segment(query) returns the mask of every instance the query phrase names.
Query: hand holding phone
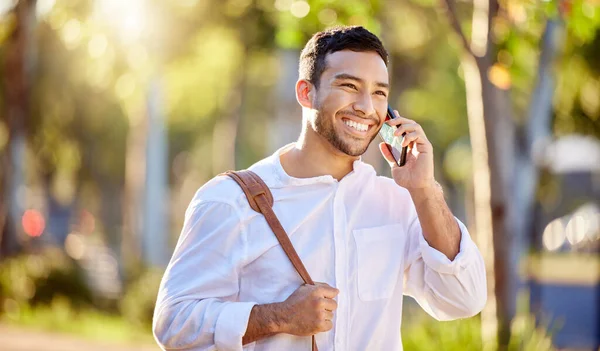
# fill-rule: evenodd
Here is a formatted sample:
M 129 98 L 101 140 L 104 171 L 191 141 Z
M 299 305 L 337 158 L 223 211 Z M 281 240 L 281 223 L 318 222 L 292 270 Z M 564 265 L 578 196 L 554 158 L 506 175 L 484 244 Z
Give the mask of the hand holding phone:
M 379 132 L 380 136 L 385 143 L 397 164 L 399 166 L 404 166 L 406 162 L 407 152 L 408 146 L 402 147 L 401 143 L 403 138 L 406 133 L 403 133 L 402 138 L 394 135 L 396 128 L 395 126 L 391 126 L 385 122 L 396 118 L 392 108 L 388 105 L 387 113 L 385 121 Z

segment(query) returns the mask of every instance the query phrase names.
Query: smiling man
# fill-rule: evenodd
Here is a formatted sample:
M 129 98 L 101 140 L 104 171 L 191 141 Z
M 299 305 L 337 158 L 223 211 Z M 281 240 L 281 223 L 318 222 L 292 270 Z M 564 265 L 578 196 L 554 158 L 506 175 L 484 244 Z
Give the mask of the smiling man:
M 359 159 L 384 123 L 389 95 L 388 54 L 378 38 L 362 27 L 341 27 L 315 34 L 302 51 L 296 91 L 297 100 L 302 107 L 302 131 L 297 141 L 282 148 L 249 168 L 262 178 L 274 194 L 274 210 L 312 278 L 320 283 L 315 286 L 304 285 L 262 215 L 252 210 L 239 186 L 227 176 L 216 177 L 198 191 L 189 205 L 180 238 L 161 285 L 155 312 L 153 329 L 160 346 L 167 350 L 310 350 L 312 334 L 321 350 L 402 350 L 400 331 L 403 295 L 410 295 L 431 315 L 440 320 L 470 317 L 480 312 L 486 301 L 486 279 L 483 261 L 465 226 L 452 215 L 434 178 L 433 149 L 422 128 L 414 121 L 398 116 L 394 121 L 397 136 L 406 133 L 403 143 L 411 149 L 405 166 L 397 167 L 385 145 L 380 145 L 381 154 L 392 164 L 393 179 L 377 176 L 373 168 Z

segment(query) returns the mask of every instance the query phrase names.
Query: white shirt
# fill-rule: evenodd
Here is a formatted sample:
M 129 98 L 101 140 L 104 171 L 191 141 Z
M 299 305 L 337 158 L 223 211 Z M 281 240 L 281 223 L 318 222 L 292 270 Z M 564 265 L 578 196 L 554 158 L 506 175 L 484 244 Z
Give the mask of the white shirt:
M 400 335 L 403 295 L 413 296 L 427 312 L 440 321 L 473 316 L 482 310 L 487 298 L 485 270 L 482 258 L 463 223 L 458 222 L 462 233 L 459 253 L 452 262 L 443 254 L 429 246 L 423 236 L 414 205 L 408 192 L 389 178 L 377 176 L 373 168 L 361 161 L 354 161 L 353 171 L 339 181 L 330 176 L 299 179 L 287 176 L 280 163 L 280 155 L 289 145 L 249 168 L 262 178 L 272 191 L 274 200 L 273 208 L 313 280 L 326 283 L 339 289 L 333 330 L 315 335 L 320 350 L 402 350 Z M 311 338 L 282 334 L 262 339 L 242 347 L 243 339 L 253 305 L 285 301 L 303 282 L 289 261 L 263 216 L 251 209 L 241 188 L 230 177 L 218 176 L 200 188 L 189 205 L 180 237 L 161 284 L 155 311 L 153 329 L 156 340 L 164 350 L 311 350 Z

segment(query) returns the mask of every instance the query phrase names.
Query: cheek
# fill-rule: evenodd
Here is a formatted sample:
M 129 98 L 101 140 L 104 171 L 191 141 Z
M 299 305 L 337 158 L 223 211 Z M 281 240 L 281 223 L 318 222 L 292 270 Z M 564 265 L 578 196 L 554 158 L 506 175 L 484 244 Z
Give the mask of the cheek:
M 375 109 L 381 123 L 385 122 L 385 121 L 387 114 L 387 108 L 388 104 L 387 101 L 382 101 L 380 102 L 376 102 L 375 105 Z
M 333 112 L 338 109 L 343 98 L 340 93 L 335 92 L 328 92 L 320 96 L 319 103 L 319 108 L 324 111 Z
M 354 95 L 343 91 L 335 91 L 329 95 L 328 100 L 328 108 L 335 111 L 346 110 L 350 109 L 354 102 Z

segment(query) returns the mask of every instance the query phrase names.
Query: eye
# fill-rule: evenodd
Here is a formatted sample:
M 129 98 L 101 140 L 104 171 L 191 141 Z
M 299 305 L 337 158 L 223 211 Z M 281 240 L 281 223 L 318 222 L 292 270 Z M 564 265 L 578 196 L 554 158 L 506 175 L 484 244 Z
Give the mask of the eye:
M 385 92 L 383 91 L 376 91 L 375 93 L 385 97 L 386 96 L 387 96 Z
M 350 83 L 343 83 L 342 86 L 349 87 L 349 88 L 357 90 L 357 88 L 354 84 Z

